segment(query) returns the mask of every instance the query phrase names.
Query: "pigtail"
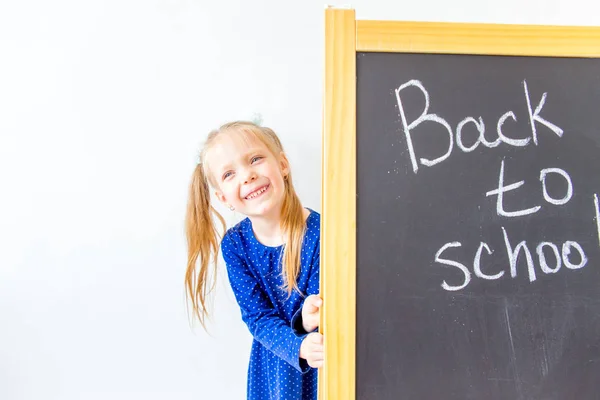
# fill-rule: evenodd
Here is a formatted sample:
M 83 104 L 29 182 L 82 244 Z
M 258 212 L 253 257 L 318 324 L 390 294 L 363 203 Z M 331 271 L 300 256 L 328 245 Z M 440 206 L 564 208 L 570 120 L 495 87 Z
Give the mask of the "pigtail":
M 295 192 L 290 175 L 289 173 L 285 180 L 285 190 L 286 192 L 282 207 L 281 216 L 281 226 L 286 235 L 285 245 L 282 258 L 283 260 L 282 272 L 284 284 L 283 288 L 287 291 L 289 297 L 294 290 L 300 293 L 297 283 L 297 279 L 300 272 L 301 262 L 301 253 L 304 235 L 306 230 L 303 208 L 299 199 Z
M 220 243 L 220 236 L 216 228 L 211 214 L 213 213 L 220 222 L 224 232 L 225 222 L 222 216 L 211 206 L 209 185 L 204 172 L 202 164 L 198 164 L 194 171 L 190 185 L 185 222 L 185 227 L 188 246 L 188 258 L 185 279 L 185 284 L 188 297 L 191 301 L 193 313 L 197 316 L 202 326 L 206 329 L 205 320 L 208 316 L 207 297 L 214 289 L 216 282 L 216 272 L 217 260 Z M 209 269 L 212 265 L 212 270 L 209 274 Z
M 281 227 L 285 235 L 285 245 L 282 257 L 282 265 L 283 289 L 290 295 L 295 290 L 300 293 L 297 283 L 297 279 L 300 272 L 301 264 L 301 253 L 304 236 L 306 229 L 303 207 L 293 187 L 291 173 L 284 178 L 285 189 L 285 193 L 281 211 Z M 262 127 L 262 131 L 274 142 L 276 149 L 283 152 L 283 147 L 277 135 L 270 128 Z

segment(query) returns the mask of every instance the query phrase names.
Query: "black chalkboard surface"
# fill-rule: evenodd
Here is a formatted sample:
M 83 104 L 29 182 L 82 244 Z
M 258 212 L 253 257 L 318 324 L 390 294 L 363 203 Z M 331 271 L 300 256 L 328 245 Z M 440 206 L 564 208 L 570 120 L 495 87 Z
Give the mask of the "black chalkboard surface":
M 600 59 L 376 53 L 357 53 L 357 242 L 356 393 L 357 399 L 404 399 L 509 400 L 600 399 L 600 230 L 598 196 L 600 192 Z

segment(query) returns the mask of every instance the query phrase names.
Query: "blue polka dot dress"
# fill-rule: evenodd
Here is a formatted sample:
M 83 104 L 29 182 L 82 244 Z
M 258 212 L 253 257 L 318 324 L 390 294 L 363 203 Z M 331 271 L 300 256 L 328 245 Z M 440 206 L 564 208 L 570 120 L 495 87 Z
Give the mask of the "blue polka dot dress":
M 317 370 L 310 367 L 305 360 L 299 358 L 300 345 L 307 334 L 302 327 L 301 310 L 305 298 L 294 290 L 290 298 L 282 288 L 283 284 L 280 261 L 283 251 L 283 246 L 271 247 L 261 244 L 255 237 L 250 220 L 246 218 L 234 227 L 228 230 L 221 243 L 221 247 L 231 286 L 241 310 L 241 315 L 254 339 L 252 345 L 248 371 L 247 396 L 248 400 L 317 400 Z M 306 296 L 319 293 L 320 215 L 311 209 L 306 221 L 307 226 L 301 253 L 301 270 L 297 281 L 300 291 Z

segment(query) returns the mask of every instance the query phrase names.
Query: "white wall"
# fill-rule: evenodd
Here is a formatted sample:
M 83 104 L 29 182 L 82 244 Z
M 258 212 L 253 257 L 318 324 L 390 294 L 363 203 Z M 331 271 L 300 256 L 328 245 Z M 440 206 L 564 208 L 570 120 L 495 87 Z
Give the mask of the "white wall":
M 110 0 L 91 2 L 69 0 L 2 2 L 0 8 L 0 400 L 31 399 L 243 399 L 245 391 L 245 376 L 250 340 L 225 279 L 221 279 L 210 336 L 199 328 L 191 330 L 186 316 L 183 279 L 186 258 L 183 225 L 188 180 L 196 162 L 198 147 L 209 130 L 228 120 L 262 115 L 264 123 L 279 132 L 290 156 L 297 186 L 305 205 L 320 210 L 321 107 L 323 64 L 323 1 L 298 1 Z M 352 5 L 361 19 L 600 25 L 600 13 L 595 0 L 415 1 L 356 0 Z M 230 223 L 237 217 L 227 213 Z

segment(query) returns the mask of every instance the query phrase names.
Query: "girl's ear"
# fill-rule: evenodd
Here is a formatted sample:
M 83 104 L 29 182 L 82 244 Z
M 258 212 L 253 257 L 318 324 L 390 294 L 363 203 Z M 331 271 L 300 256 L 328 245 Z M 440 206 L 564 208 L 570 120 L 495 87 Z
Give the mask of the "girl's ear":
M 216 198 L 221 202 L 228 206 L 230 205 L 226 203 L 228 202 L 227 201 L 225 197 L 222 192 L 221 192 L 217 190 L 217 191 L 214 192 Z
M 289 162 L 285 154 L 286 153 L 281 152 L 280 155 L 280 159 L 279 161 L 282 174 L 285 179 L 290 172 Z

